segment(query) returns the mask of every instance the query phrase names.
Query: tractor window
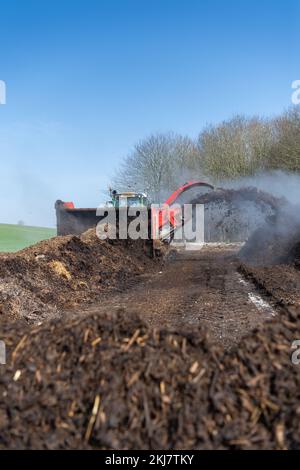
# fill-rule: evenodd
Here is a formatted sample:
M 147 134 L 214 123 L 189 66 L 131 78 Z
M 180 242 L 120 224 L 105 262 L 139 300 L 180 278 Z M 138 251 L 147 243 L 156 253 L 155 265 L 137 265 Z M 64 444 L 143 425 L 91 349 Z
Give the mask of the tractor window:
M 119 198 L 118 205 L 120 207 L 127 207 L 128 203 L 128 199 L 125 197 L 121 197 L 123 198 Z
M 142 205 L 142 204 L 139 197 L 120 197 L 119 200 L 119 207 L 138 207 Z
M 142 205 L 142 203 L 139 197 L 135 197 L 137 198 L 128 198 L 128 206 L 133 207 L 138 207 Z

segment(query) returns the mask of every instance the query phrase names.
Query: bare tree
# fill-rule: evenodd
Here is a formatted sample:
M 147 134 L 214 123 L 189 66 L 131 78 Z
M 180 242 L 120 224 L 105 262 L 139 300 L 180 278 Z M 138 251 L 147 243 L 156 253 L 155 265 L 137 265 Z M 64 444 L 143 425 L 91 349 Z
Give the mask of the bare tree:
M 198 141 L 198 147 L 200 159 L 203 164 L 206 174 L 216 179 L 229 178 L 252 175 L 260 169 L 265 167 L 273 140 L 272 133 L 272 126 L 270 122 L 257 118 L 248 118 L 241 116 L 237 116 L 216 126 L 209 126 L 200 133 Z
M 226 178 L 230 179 L 253 175 L 261 171 L 272 169 L 278 169 L 292 171 L 300 171 L 300 107 L 294 107 L 278 118 L 271 120 L 253 117 L 236 116 L 217 125 L 207 126 L 200 134 L 196 143 L 188 137 L 171 133 L 161 134 L 154 134 L 136 144 L 133 150 L 124 160 L 114 179 L 115 189 L 124 190 L 133 190 L 147 192 L 154 202 L 160 202 L 171 192 L 188 179 L 200 178 L 203 174 L 216 182 Z
M 275 140 L 270 153 L 270 158 L 267 166 L 272 169 L 281 169 L 289 171 L 300 171 L 300 107 L 293 107 L 274 121 L 274 128 Z
M 120 190 L 132 189 L 138 191 L 143 191 L 149 194 L 153 202 L 161 202 L 167 192 L 174 190 L 177 186 L 180 172 L 193 169 L 199 160 L 197 148 L 190 138 L 171 133 L 159 134 L 152 135 L 136 144 L 132 153 L 125 158 L 120 169 L 116 175 L 113 182 L 114 186 Z

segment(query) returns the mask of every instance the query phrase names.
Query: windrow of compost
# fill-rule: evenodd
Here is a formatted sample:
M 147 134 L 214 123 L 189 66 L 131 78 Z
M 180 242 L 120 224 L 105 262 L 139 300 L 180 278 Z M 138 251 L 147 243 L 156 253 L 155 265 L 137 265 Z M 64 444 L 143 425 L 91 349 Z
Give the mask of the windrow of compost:
M 300 267 L 300 206 L 288 204 L 290 205 L 285 205 L 275 212 L 274 216 L 269 218 L 256 230 L 250 236 L 246 244 L 240 252 L 240 256 L 244 261 L 254 265 L 266 265 L 291 264 Z
M 63 309 L 71 309 L 83 303 L 91 303 L 102 298 L 104 294 L 112 290 L 121 290 L 125 288 L 139 276 L 153 267 L 154 263 L 144 251 L 143 241 L 117 240 L 102 241 L 96 235 L 95 230 L 91 229 L 80 237 L 74 236 L 57 237 L 37 244 L 13 254 L 0 254 L 0 317 L 8 315 L 15 319 L 24 319 L 30 322 L 35 322 L 57 314 Z
M 293 341 L 300 336 L 300 317 L 286 313 L 263 326 L 242 341 L 239 347 L 227 353 L 212 344 L 202 328 L 177 332 L 161 329 L 152 329 L 137 316 L 128 311 L 120 311 L 115 314 L 81 316 L 67 321 L 61 319 L 25 330 L 1 328 L 9 353 L 8 365 L 0 368 L 0 448 L 74 449 L 79 448 L 112 449 L 273 449 L 300 448 L 299 418 L 300 414 L 299 396 L 300 382 L 299 365 L 293 365 L 291 358 Z
M 262 291 L 271 298 L 275 299 L 278 306 L 284 305 L 289 307 L 290 311 L 298 311 L 300 305 L 300 206 L 287 205 L 283 208 L 280 208 L 274 216 L 269 219 L 251 235 L 246 243 L 240 251 L 239 256 L 242 262 L 240 271 L 258 287 Z
M 277 212 L 284 209 L 288 202 L 283 199 L 277 198 L 270 194 L 253 187 L 237 189 L 224 189 L 220 188 L 198 196 L 186 202 L 193 204 L 204 204 L 204 234 L 206 242 L 222 242 L 229 243 L 244 242 L 260 227 L 265 224 L 268 219 L 277 215 Z

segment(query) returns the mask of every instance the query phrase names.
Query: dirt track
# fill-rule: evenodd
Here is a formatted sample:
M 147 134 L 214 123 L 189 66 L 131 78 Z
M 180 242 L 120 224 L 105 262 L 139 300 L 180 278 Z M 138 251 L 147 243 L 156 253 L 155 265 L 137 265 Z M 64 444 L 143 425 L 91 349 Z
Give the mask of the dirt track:
M 238 271 L 239 262 L 235 256 L 240 247 L 239 245 L 226 247 L 221 245 L 211 247 L 207 246 L 199 251 L 187 251 L 183 249 L 171 251 L 161 271 L 143 276 L 140 283 L 121 293 L 110 294 L 109 298 L 86 309 L 83 313 L 95 313 L 102 314 L 109 311 L 116 312 L 120 310 L 133 312 L 138 314 L 152 326 L 157 328 L 170 327 L 178 331 L 183 327 L 200 325 L 205 327 L 214 341 L 222 344 L 226 348 L 238 343 L 248 333 L 258 325 L 272 317 L 272 308 L 259 302 L 254 284 L 245 281 Z

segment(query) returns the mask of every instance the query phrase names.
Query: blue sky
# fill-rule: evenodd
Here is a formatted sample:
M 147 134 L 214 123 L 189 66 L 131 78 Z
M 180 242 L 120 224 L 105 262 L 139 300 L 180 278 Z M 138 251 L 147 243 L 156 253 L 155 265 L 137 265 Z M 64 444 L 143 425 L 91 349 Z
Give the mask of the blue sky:
M 300 38 L 300 0 L 50 0 L 0 0 L 1 27 L 0 32 L 0 78 L 7 84 L 7 104 L 0 107 L 0 159 L 1 163 L 0 222 L 16 223 L 20 218 L 29 224 L 53 226 L 55 222 L 53 206 L 55 199 L 73 200 L 79 206 L 95 206 L 100 203 L 112 175 L 122 158 L 128 154 L 136 141 L 154 132 L 174 131 L 195 137 L 206 123 L 217 122 L 238 113 L 269 116 L 279 113 L 291 104 L 291 82 L 300 78 L 299 50 Z

